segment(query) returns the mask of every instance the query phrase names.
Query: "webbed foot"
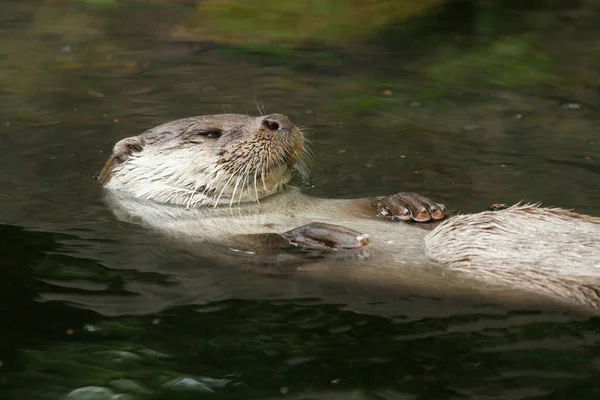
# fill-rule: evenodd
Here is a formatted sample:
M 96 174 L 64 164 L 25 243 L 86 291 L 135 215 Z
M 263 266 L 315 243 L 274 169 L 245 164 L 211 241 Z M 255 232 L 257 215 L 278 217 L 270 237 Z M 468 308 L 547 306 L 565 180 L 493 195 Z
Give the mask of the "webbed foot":
M 286 232 L 281 235 L 290 245 L 303 248 L 303 249 L 333 252 L 343 249 L 349 250 L 362 248 L 369 243 L 369 235 L 360 233 L 351 229 L 342 226 L 330 224 L 315 222 L 291 230 Z
M 437 203 L 423 196 L 416 193 L 406 192 L 401 192 L 393 195 L 378 197 L 374 200 L 377 208 L 377 216 L 388 218 L 393 221 L 408 221 L 412 220 L 418 222 L 425 222 L 441 220 L 447 216 L 448 212 L 446 208 L 443 204 Z

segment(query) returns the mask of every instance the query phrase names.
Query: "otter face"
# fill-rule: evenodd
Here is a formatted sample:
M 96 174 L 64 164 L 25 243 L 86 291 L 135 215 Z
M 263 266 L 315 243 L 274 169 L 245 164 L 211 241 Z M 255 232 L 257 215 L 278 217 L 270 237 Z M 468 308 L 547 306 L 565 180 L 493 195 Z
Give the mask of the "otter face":
M 170 122 L 151 129 L 138 136 L 128 137 L 118 142 L 100 174 L 99 181 L 108 189 L 124 191 L 134 196 L 164 203 L 192 206 L 230 204 L 258 200 L 282 190 L 291 178 L 291 171 L 295 164 L 303 165 L 304 139 L 302 132 L 283 114 L 273 114 L 255 118 L 237 114 L 222 114 L 210 116 L 193 117 Z

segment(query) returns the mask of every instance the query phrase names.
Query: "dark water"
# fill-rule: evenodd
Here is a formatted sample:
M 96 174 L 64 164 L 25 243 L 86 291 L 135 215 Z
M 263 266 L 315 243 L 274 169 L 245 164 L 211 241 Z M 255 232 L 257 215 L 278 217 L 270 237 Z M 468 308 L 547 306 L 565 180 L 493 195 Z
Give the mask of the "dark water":
M 167 29 L 191 9 L 191 1 L 176 5 L 126 4 L 104 8 L 99 3 L 4 2 L 0 16 L 0 249 L 4 258 L 0 270 L 0 399 L 84 398 L 89 399 L 270 399 L 590 399 L 599 397 L 600 321 L 556 311 L 510 310 L 498 305 L 462 304 L 327 282 L 291 280 L 282 275 L 258 274 L 224 268 L 172 248 L 157 235 L 116 221 L 102 203 L 94 177 L 117 140 L 163 122 L 185 116 L 224 112 L 282 112 L 310 132 L 315 158 L 312 181 L 302 189 L 316 196 L 351 197 L 416 190 L 463 211 L 479 210 L 494 202 L 538 201 L 600 216 L 600 112 L 600 87 L 595 67 L 600 65 L 594 33 L 594 2 L 569 11 L 569 23 L 548 46 L 561 77 L 533 87 L 479 86 L 458 82 L 451 85 L 414 71 L 414 64 L 423 67 L 428 55 L 377 56 L 332 51 L 326 58 L 313 49 L 290 57 L 243 51 L 218 43 L 170 41 Z

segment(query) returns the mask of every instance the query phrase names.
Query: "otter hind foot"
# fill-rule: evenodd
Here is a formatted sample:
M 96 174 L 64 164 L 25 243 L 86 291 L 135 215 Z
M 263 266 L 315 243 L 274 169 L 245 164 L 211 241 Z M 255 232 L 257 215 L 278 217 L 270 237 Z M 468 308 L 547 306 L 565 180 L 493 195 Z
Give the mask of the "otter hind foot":
M 393 221 L 408 221 L 412 220 L 416 222 L 425 222 L 441 220 L 446 217 L 448 213 L 447 209 L 443 204 L 437 203 L 423 196 L 416 193 L 406 192 L 402 192 L 389 196 L 376 197 L 377 216 L 388 218 Z
M 334 252 L 343 249 L 349 250 L 362 248 L 369 243 L 369 235 L 360 233 L 351 229 L 342 226 L 330 224 L 315 222 L 291 230 L 286 232 L 281 235 L 290 245 L 309 250 L 314 250 L 330 252 Z

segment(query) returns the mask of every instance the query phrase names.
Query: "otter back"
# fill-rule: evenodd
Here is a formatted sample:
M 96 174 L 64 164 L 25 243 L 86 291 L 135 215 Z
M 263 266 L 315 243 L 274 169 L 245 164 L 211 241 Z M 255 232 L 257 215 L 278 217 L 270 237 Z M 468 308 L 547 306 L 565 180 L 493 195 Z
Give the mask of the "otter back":
M 530 290 L 564 298 L 571 298 L 580 303 L 600 307 L 600 218 L 587 216 L 556 208 L 543 208 L 532 205 L 515 205 L 505 210 L 455 216 L 438 227 L 425 238 L 427 252 L 433 258 L 450 268 L 468 273 L 476 278 L 508 286 L 524 287 Z

